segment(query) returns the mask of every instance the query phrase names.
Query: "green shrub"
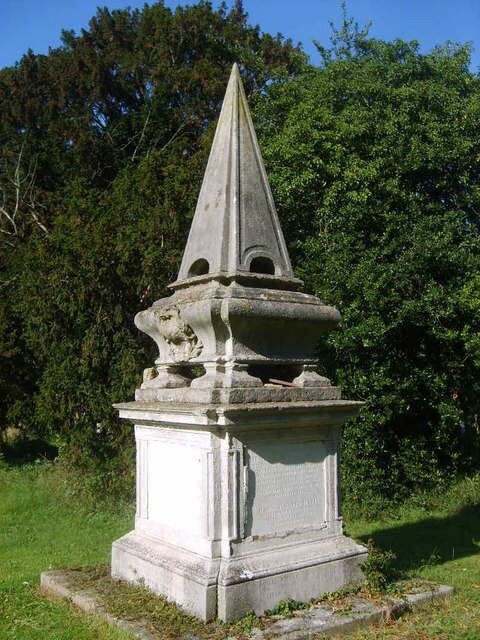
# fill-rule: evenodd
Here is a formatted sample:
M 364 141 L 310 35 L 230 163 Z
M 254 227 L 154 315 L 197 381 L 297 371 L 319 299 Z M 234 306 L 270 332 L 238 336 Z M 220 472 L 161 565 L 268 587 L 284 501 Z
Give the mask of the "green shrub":
M 362 37 L 338 48 L 319 69 L 312 70 L 285 86 L 272 87 L 256 112 L 268 172 L 297 275 L 303 278 L 308 289 L 342 312 L 342 327 L 322 341 L 319 348 L 321 370 L 342 387 L 347 398 L 367 401 L 359 419 L 344 426 L 342 481 L 347 504 L 355 505 L 366 513 L 382 509 L 388 501 L 399 502 L 415 492 L 427 490 L 460 474 L 473 472 L 479 465 L 480 360 L 478 356 L 480 245 L 480 140 L 476 132 L 480 115 L 480 78 L 468 70 L 468 47 L 444 47 L 422 55 L 417 43 L 379 41 Z
M 362 570 L 365 576 L 365 586 L 374 591 L 380 591 L 384 592 L 387 588 L 388 584 L 394 580 L 397 576 L 397 572 L 394 566 L 396 555 L 391 551 L 385 551 L 378 549 L 370 538 L 367 544 L 368 552 L 367 558 L 362 565 Z

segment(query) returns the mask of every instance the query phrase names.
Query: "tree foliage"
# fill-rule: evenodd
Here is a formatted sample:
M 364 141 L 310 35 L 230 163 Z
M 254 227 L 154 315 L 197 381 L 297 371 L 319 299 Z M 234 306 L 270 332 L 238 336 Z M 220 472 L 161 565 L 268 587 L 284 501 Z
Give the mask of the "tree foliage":
M 135 313 L 166 293 L 166 285 L 175 279 L 210 146 L 213 131 L 232 64 L 238 62 L 252 100 L 267 87 L 298 73 L 305 63 L 304 55 L 282 36 L 273 37 L 248 24 L 241 2 L 215 11 L 209 1 L 171 11 L 161 2 L 140 11 L 99 9 L 82 33 L 63 32 L 63 45 L 44 56 L 28 52 L 16 66 L 0 70 L 0 288 L 0 424 L 16 426 L 31 434 L 57 438 L 64 457 L 80 465 L 110 470 L 132 470 L 117 454 L 132 448 L 131 426 L 119 424 L 111 403 L 131 399 L 142 369 L 153 357 L 151 341 L 144 341 L 132 324 Z
M 262 126 L 263 147 L 277 202 L 296 266 L 311 290 L 343 312 L 342 328 L 321 345 L 322 367 L 341 384 L 347 397 L 366 400 L 361 419 L 347 425 L 344 440 L 344 489 L 355 502 L 369 504 L 386 496 L 400 498 L 414 490 L 425 488 L 452 474 L 479 468 L 479 325 L 478 290 L 480 267 L 480 141 L 477 134 L 480 115 L 480 80 L 468 70 L 469 54 L 467 47 L 443 47 L 423 56 L 416 43 L 380 42 L 363 36 L 354 48 L 331 50 L 320 69 L 311 70 L 285 87 L 273 87 L 257 113 Z

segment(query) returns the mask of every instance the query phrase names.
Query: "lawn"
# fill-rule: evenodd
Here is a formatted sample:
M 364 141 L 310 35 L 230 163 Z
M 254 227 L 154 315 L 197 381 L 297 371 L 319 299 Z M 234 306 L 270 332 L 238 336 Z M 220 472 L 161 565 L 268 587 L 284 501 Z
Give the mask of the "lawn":
M 106 511 L 88 512 L 79 496 L 66 483 L 63 471 L 52 464 L 40 464 L 27 467 L 8 467 L 0 465 L 0 640 L 131 640 L 130 636 L 100 622 L 96 617 L 83 614 L 66 604 L 39 596 L 39 575 L 46 569 L 108 562 L 112 541 L 131 528 L 132 518 L 131 513 L 113 513 Z
M 352 640 L 377 640 L 382 638 L 394 640 L 480 640 L 480 475 L 473 479 L 460 481 L 448 491 L 425 500 L 425 504 L 418 504 L 420 500 L 413 500 L 398 511 L 394 516 L 386 517 L 380 522 L 347 522 L 348 533 L 354 537 L 365 541 L 371 538 L 378 547 L 395 551 L 397 558 L 397 566 L 400 570 L 455 587 L 455 596 L 446 603 L 434 605 L 425 611 L 408 615 L 388 626 L 347 636 Z
M 40 596 L 38 588 L 40 572 L 47 569 L 102 564 L 109 561 L 111 542 L 132 527 L 132 509 L 99 507 L 92 511 L 82 497 L 73 491 L 61 467 L 50 463 L 18 467 L 0 466 L 0 640 L 126 640 L 131 637 L 61 602 Z M 480 639 L 480 478 L 460 482 L 442 495 L 433 496 L 423 503 L 413 500 L 394 514 L 373 522 L 347 521 L 348 534 L 365 541 L 372 537 L 378 547 L 393 550 L 397 555 L 397 565 L 400 570 L 455 586 L 456 596 L 447 603 L 434 605 L 425 611 L 412 614 L 390 624 L 348 636 L 352 640 L 379 639 L 414 640 Z

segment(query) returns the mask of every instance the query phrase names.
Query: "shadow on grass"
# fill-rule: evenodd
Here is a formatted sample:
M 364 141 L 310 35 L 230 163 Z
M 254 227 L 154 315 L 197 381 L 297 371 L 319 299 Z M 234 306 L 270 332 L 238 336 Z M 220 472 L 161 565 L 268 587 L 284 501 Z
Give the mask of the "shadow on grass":
M 58 455 L 58 447 L 40 439 L 33 439 L 19 438 L 9 442 L 0 444 L 0 455 L 5 464 L 16 466 L 20 466 L 34 462 L 38 460 L 54 460 Z
M 365 543 L 371 538 L 377 547 L 385 551 L 390 550 L 397 555 L 397 566 L 400 571 L 407 571 L 431 564 L 439 564 L 459 558 L 480 554 L 480 505 L 465 507 L 454 515 L 443 517 L 429 517 L 415 522 L 373 531 L 358 537 Z

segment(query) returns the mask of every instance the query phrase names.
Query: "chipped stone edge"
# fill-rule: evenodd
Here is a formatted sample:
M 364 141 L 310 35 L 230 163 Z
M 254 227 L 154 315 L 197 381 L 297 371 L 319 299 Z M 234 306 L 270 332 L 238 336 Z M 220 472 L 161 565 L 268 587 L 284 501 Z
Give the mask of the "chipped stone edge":
M 97 616 L 101 619 L 110 624 L 115 626 L 123 631 L 131 633 L 134 637 L 140 640 L 160 640 L 158 636 L 152 635 L 149 631 L 139 624 L 131 622 L 118 618 L 107 612 L 98 599 L 93 595 L 91 590 L 83 590 L 72 587 L 68 579 L 71 572 L 67 571 L 56 570 L 41 573 L 40 580 L 40 588 L 43 593 L 54 596 L 67 601 L 86 612 Z
M 252 635 L 253 640 L 302 640 L 319 636 L 325 637 L 335 635 L 345 635 L 375 624 L 380 624 L 400 617 L 406 613 L 427 607 L 433 602 L 446 600 L 454 595 L 454 588 L 446 585 L 435 585 L 437 586 L 415 593 L 406 595 L 402 598 L 388 598 L 387 603 L 379 606 L 371 604 L 368 611 L 360 611 L 344 614 L 333 615 L 327 620 L 321 616 L 326 607 L 318 606 L 310 608 L 310 617 L 303 617 L 301 612 L 298 616 L 298 627 L 282 632 L 271 627 L 263 630 L 255 629 Z M 315 609 L 319 611 L 319 615 L 315 616 Z
M 308 618 L 300 613 L 298 617 L 299 628 L 276 632 L 272 627 L 263 630 L 254 629 L 252 633 L 252 640 L 300 640 L 312 637 L 316 634 L 329 635 L 346 634 L 371 625 L 400 617 L 407 612 L 423 608 L 435 601 L 445 600 L 453 596 L 454 591 L 453 587 L 445 585 L 438 585 L 433 588 L 416 593 L 406 595 L 402 598 L 390 598 L 386 604 L 379 606 L 371 605 L 370 611 L 336 616 L 327 622 L 316 617 L 314 610 L 323 608 L 318 606 L 308 610 L 310 614 Z M 99 600 L 93 595 L 92 590 L 83 590 L 72 587 L 68 578 L 71 572 L 56 570 L 42 573 L 40 579 L 40 587 L 43 592 L 68 601 L 88 613 L 96 615 L 105 621 L 129 633 L 140 640 L 161 640 L 160 636 L 151 634 L 142 624 L 126 621 L 107 612 Z

